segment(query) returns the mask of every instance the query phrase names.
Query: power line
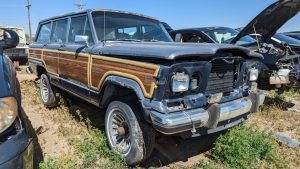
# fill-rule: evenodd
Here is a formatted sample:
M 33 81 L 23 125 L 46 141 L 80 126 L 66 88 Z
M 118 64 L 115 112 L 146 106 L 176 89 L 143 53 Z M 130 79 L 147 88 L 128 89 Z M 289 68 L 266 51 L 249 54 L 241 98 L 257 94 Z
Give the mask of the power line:
M 27 0 L 27 4 L 26 7 L 28 11 L 28 19 L 29 33 L 29 41 L 31 44 L 32 40 L 32 33 L 31 24 L 30 9 L 31 7 L 30 0 Z
M 84 4 L 82 4 L 81 0 L 77 0 L 77 4 L 76 2 L 75 7 L 76 5 L 79 11 L 83 11 L 86 5 Z

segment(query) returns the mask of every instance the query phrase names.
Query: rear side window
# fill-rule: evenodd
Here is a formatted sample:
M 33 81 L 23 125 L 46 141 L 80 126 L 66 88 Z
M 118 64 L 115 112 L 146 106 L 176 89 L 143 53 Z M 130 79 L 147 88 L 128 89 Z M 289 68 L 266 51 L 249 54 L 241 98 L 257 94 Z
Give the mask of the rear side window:
M 42 25 L 40 28 L 40 29 L 36 42 L 41 43 L 46 43 L 50 41 L 51 27 L 51 23 L 49 23 Z
M 88 36 L 89 38 L 89 43 L 93 43 L 92 33 L 91 30 L 89 21 L 87 17 L 88 16 L 81 16 L 77 17 L 73 17 L 71 20 L 70 30 L 69 33 L 68 42 L 72 43 L 75 42 L 75 36 L 77 35 L 81 35 Z
M 55 42 L 60 43 L 66 42 L 66 38 L 67 30 L 68 19 L 65 19 L 56 21 L 53 22 L 51 38 L 51 42 Z

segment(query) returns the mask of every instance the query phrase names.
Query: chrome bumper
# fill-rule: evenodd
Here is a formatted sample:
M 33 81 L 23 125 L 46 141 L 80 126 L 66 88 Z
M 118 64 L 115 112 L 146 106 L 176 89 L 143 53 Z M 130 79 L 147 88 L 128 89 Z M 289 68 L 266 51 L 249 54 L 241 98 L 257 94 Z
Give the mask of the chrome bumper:
M 190 130 L 195 131 L 195 129 L 201 127 L 205 127 L 209 129 L 217 128 L 219 122 L 225 122 L 228 120 L 241 116 L 245 114 L 250 113 L 257 111 L 259 107 L 264 103 L 265 96 L 261 91 L 256 93 L 251 93 L 250 96 L 229 102 L 221 104 L 216 104 L 212 105 L 207 109 L 200 108 L 173 113 L 167 114 L 159 113 L 161 112 L 151 111 L 150 115 L 154 128 L 160 132 L 168 135 L 175 134 Z

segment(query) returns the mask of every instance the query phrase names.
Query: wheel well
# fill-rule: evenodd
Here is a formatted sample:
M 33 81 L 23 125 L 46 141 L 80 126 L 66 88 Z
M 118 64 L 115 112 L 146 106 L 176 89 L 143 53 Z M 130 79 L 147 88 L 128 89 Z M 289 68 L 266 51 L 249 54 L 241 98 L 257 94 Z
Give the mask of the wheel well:
M 40 76 L 46 72 L 46 69 L 45 68 L 41 66 L 37 66 L 37 75 L 40 79 Z
M 105 86 L 104 94 L 102 95 L 102 99 L 100 103 L 101 105 L 99 106 L 105 109 L 106 109 L 111 102 L 116 101 L 120 101 L 133 104 L 139 108 L 140 108 L 140 116 L 144 118 L 145 120 L 149 122 L 150 119 L 149 118 L 147 114 L 144 110 L 142 104 L 141 98 L 139 98 L 135 90 L 133 89 L 118 85 L 114 84 L 109 84 Z
M 134 90 L 123 86 L 113 84 L 109 84 L 105 86 L 105 90 L 104 90 L 102 98 L 100 104 L 101 102 L 101 107 L 108 107 L 109 103 L 116 100 L 133 99 L 132 101 L 137 101 L 139 104 L 140 102 Z

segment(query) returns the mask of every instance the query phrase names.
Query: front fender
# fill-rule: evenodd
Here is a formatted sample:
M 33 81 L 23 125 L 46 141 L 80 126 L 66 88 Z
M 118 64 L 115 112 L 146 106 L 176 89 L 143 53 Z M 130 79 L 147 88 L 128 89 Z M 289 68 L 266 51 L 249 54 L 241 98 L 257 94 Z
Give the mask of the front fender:
M 104 84 L 104 89 L 110 84 L 121 86 L 129 89 L 135 92 L 136 95 L 140 102 L 142 103 L 145 99 L 143 92 L 140 85 L 134 80 L 122 77 L 116 76 L 109 76 L 105 79 Z M 106 102 L 105 97 L 106 96 L 102 97 L 105 98 L 101 102 Z M 104 93 L 105 96 L 105 94 L 105 91 L 103 91 Z
M 149 122 L 150 122 L 149 110 L 151 106 L 149 107 L 150 106 L 152 101 L 145 97 L 142 90 L 140 85 L 139 84 L 139 83 L 134 80 L 122 77 L 112 75 L 112 76 L 107 77 L 104 82 L 103 90 L 101 96 L 100 107 L 106 107 L 109 103 L 112 96 L 113 91 L 115 90 L 113 86 L 120 86 L 128 89 L 134 92 L 138 100 L 140 105 L 143 110 L 143 115 L 145 119 Z

